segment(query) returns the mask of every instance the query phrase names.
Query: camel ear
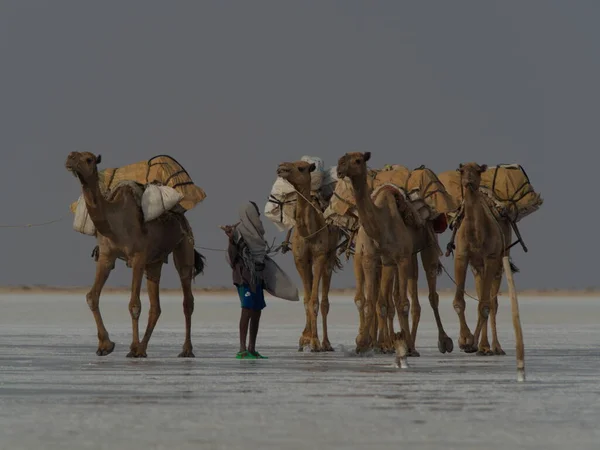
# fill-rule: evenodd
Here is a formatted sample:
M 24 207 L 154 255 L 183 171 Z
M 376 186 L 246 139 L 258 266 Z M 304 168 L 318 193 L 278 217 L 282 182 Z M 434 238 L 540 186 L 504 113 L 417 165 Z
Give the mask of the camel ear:
M 460 163 L 458 169 L 458 171 L 462 171 L 463 167 L 463 165 L 464 164 Z
M 489 167 L 485 164 L 481 165 L 480 164 L 480 168 L 479 172 L 481 173 L 485 172 L 488 168 Z
M 311 172 L 311 173 L 316 170 L 316 165 L 315 163 L 311 163 L 311 165 L 309 167 L 309 172 Z
M 365 162 L 369 161 L 371 156 L 371 152 L 365 152 L 364 155 L 364 160 Z
M 96 157 L 96 165 L 99 165 L 101 163 L 102 157 L 100 154 Z

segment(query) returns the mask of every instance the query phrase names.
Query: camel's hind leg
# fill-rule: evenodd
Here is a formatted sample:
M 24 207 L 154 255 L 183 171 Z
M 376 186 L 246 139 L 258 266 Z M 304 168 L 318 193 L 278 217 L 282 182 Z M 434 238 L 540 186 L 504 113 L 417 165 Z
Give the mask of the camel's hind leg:
M 458 315 L 460 324 L 459 345 L 460 349 L 467 353 L 472 353 L 477 351 L 473 334 L 471 332 L 466 321 L 465 312 L 465 308 L 466 306 L 464 297 L 465 291 L 465 286 L 468 264 L 468 258 L 462 255 L 456 254 L 454 263 L 455 267 L 455 276 L 456 286 L 455 297 L 453 303 L 453 307 Z
M 371 255 L 363 254 L 361 259 L 362 265 L 362 271 L 364 275 L 364 282 L 366 297 L 364 304 L 364 326 L 356 340 L 356 352 L 360 353 L 371 349 L 376 340 L 376 321 L 374 316 L 377 300 L 379 293 L 378 258 Z
M 394 330 L 394 321 L 396 312 L 395 307 L 396 303 L 399 298 L 399 285 L 397 279 L 397 274 L 395 269 L 393 272 L 391 294 L 388 299 L 386 308 L 387 312 L 387 323 L 388 335 L 391 341 L 388 345 L 390 354 L 394 352 L 396 338 L 396 334 Z
M 389 333 L 390 331 L 388 327 L 388 314 L 387 309 L 390 299 L 393 298 L 393 288 L 395 265 L 391 265 L 386 261 L 384 261 L 381 271 L 381 283 L 377 298 L 376 310 L 377 314 L 378 332 L 377 347 L 381 352 L 385 353 L 394 351 L 393 342 L 393 338 Z
M 409 259 L 398 261 L 397 269 L 398 271 L 397 280 L 399 284 L 399 300 L 396 306 L 397 313 L 399 317 L 401 331 L 405 337 L 408 350 L 410 356 L 420 356 L 420 354 L 415 350 L 411 335 L 408 317 L 410 308 L 410 305 L 407 293 L 408 289 L 408 280 L 411 275 L 411 263 Z
M 127 357 L 146 357 L 146 353 L 140 344 L 139 335 L 139 319 L 141 312 L 141 304 L 140 295 L 146 261 L 146 256 L 142 253 L 137 253 L 131 258 L 132 276 L 131 296 L 130 298 L 129 309 L 132 322 L 132 342 L 130 346 L 130 351 L 127 355 Z
M 412 323 L 411 336 L 412 342 L 416 350 L 416 337 L 421 314 L 421 308 L 418 296 L 418 263 L 417 256 L 415 253 L 411 259 L 408 283 L 408 290 L 410 298 L 410 306 Z
M 327 266 L 327 256 L 324 254 L 314 258 L 313 265 L 313 276 L 310 302 L 309 306 L 310 316 L 310 346 L 311 352 L 317 352 L 321 351 L 321 347 L 318 336 L 318 327 L 319 297 L 319 287 L 323 277 L 324 271 Z
M 309 304 L 310 304 L 311 293 L 313 278 L 311 263 L 310 259 L 306 257 L 295 257 L 295 264 L 298 272 L 302 280 L 304 289 L 304 296 L 303 300 L 305 312 L 305 317 L 306 321 L 304 329 L 299 340 L 299 346 L 298 351 L 303 351 L 304 347 L 310 343 L 310 331 L 311 321 Z
M 106 330 L 99 308 L 99 301 L 101 292 L 114 266 L 116 260 L 116 256 L 100 253 L 96 265 L 96 273 L 94 282 L 91 290 L 87 293 L 86 298 L 87 303 L 93 314 L 96 324 L 99 344 L 96 353 L 99 356 L 105 356 L 111 353 L 114 349 L 115 343 L 110 340 L 108 331 Z
M 159 262 L 146 267 L 147 288 L 150 305 L 147 327 L 139 347 L 140 351 L 145 353 L 150 339 L 154 329 L 161 314 L 159 291 L 160 280 L 163 262 Z
M 443 354 L 447 352 L 450 353 L 453 351 L 453 341 L 445 332 L 439 312 L 439 296 L 437 292 L 437 278 L 441 268 L 439 258 L 437 251 L 437 246 L 431 246 L 421 251 L 421 258 L 427 279 L 429 294 L 429 299 L 430 305 L 433 311 L 438 331 L 438 349 Z
M 323 275 L 321 284 L 322 294 L 320 310 L 321 310 L 323 333 L 321 348 L 322 351 L 334 351 L 334 350 L 330 343 L 328 336 L 328 324 L 327 320 L 330 307 L 329 298 L 329 293 L 333 269 L 333 264 L 326 266 Z
M 185 320 L 185 337 L 181 352 L 177 357 L 195 357 L 191 340 L 191 321 L 194 308 L 194 298 L 191 286 L 194 277 L 195 263 L 196 256 L 193 244 L 190 240 L 186 238 L 173 250 L 173 258 L 174 264 L 179 275 L 183 293 L 183 309 Z

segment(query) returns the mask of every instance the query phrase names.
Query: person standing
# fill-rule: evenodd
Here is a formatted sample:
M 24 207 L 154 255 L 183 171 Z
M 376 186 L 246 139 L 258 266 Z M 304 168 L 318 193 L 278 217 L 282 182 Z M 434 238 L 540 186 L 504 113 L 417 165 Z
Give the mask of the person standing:
M 264 295 L 264 279 L 263 274 L 268 247 L 264 237 L 265 232 L 260 217 L 258 206 L 252 201 L 241 206 L 239 211 L 240 221 L 235 225 L 229 225 L 222 228 L 229 239 L 228 250 L 228 261 L 232 270 L 233 283 L 237 289 L 241 305 L 241 314 L 239 326 L 240 349 L 236 356 L 237 359 L 269 359 L 256 351 L 256 342 L 262 310 L 266 307 Z M 248 331 L 250 332 L 247 346 Z

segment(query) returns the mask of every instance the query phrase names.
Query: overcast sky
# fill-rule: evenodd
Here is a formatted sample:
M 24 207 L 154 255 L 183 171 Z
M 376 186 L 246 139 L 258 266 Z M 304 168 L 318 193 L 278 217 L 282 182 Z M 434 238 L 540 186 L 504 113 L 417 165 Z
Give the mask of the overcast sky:
M 217 225 L 236 222 L 239 203 L 251 200 L 265 204 L 278 163 L 310 155 L 320 156 L 331 167 L 345 151 L 372 151 L 372 168 L 395 162 L 413 168 L 423 164 L 439 172 L 456 168 L 460 162 L 521 163 L 545 201 L 541 210 L 521 221 L 521 230 L 530 250 L 526 255 L 518 246 L 512 254 L 521 271 L 515 279 L 519 288 L 559 288 L 599 286 L 597 228 L 600 218 L 597 212 L 600 60 L 600 1 L 430 1 L 426 2 L 342 1 L 153 1 L 103 2 L 14 0 L 0 2 L 0 192 L 2 225 L 46 221 L 65 216 L 64 221 L 45 227 L 24 229 L 0 228 L 0 284 L 91 285 L 95 266 L 90 254 L 96 240 L 73 231 L 68 205 L 80 195 L 79 183 L 63 168 L 67 154 L 74 150 L 102 153 L 104 167 L 117 167 L 165 153 L 178 158 L 209 197 L 189 214 L 198 245 L 223 248 L 226 240 Z M 198 286 L 230 285 L 232 280 L 223 253 L 205 251 L 208 267 Z M 107 284 L 114 286 L 129 284 L 131 271 L 120 261 Z M 336 288 L 354 284 L 351 263 L 332 280 Z M 172 262 L 163 271 L 163 286 L 177 287 L 178 281 Z M 290 253 L 276 259 L 298 279 Z M 265 223 L 270 238 L 284 238 L 270 223 Z M 448 231 L 439 241 L 444 248 L 451 235 Z M 452 286 L 444 274 L 439 285 Z M 443 258 L 452 273 L 452 259 Z

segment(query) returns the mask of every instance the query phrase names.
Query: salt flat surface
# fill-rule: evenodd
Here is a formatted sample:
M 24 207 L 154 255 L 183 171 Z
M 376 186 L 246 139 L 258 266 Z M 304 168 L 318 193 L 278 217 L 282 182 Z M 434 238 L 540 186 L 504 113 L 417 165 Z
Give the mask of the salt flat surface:
M 433 449 L 598 449 L 600 445 L 600 301 L 592 298 L 520 298 L 526 347 L 527 383 L 516 384 L 513 334 L 508 299 L 502 297 L 499 317 L 500 339 L 507 357 L 478 357 L 457 351 L 458 320 L 448 297 L 441 299 L 442 320 L 457 349 L 451 355 L 441 355 L 437 349 L 435 324 L 427 299 L 421 299 L 422 315 L 417 344 L 422 356 L 409 359 L 410 370 L 394 369 L 392 355 L 352 357 L 358 317 L 351 297 L 333 297 L 330 315 L 330 339 L 337 352 L 326 354 L 298 353 L 296 345 L 304 323 L 303 305 L 270 298 L 264 314 L 257 348 L 271 359 L 258 361 L 236 361 L 239 303 L 235 297 L 197 296 L 193 325 L 194 359 L 177 359 L 183 340 L 183 317 L 180 297 L 162 297 L 163 312 L 149 345 L 147 360 L 126 359 L 131 333 L 126 295 L 103 296 L 100 308 L 117 349 L 108 357 L 96 357 L 96 327 L 82 295 L 39 296 L 1 295 L 0 300 L 0 449 L 243 449 L 386 449 L 390 448 Z M 469 322 L 475 319 L 475 303 L 467 299 Z M 145 327 L 148 305 L 144 298 L 141 333 Z

